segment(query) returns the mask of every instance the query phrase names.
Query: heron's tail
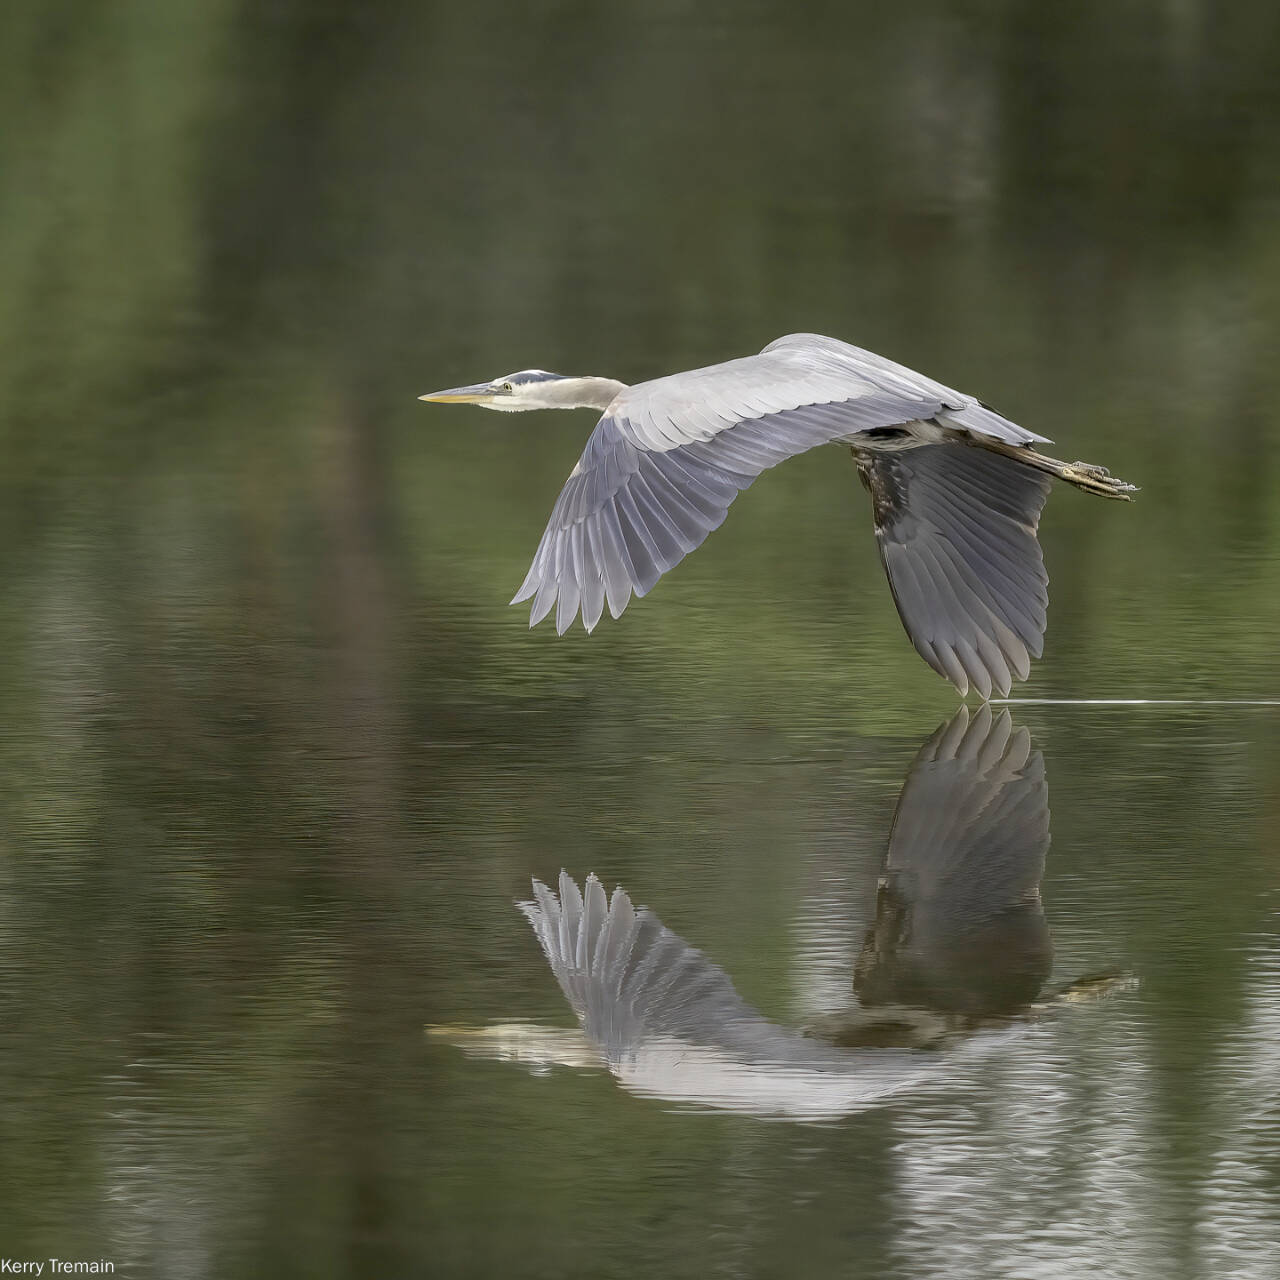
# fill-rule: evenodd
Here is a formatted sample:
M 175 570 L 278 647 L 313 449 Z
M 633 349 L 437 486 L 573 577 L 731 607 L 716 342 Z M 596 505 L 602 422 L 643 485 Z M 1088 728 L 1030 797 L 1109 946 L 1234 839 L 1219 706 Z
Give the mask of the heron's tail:
M 1131 494 L 1138 491 L 1138 487 L 1111 475 L 1105 467 L 1080 461 L 1068 463 L 1050 457 L 1024 445 L 1014 445 L 982 436 L 971 435 L 966 437 L 966 443 L 1000 454 L 1069 483 L 1082 490 L 1105 498 L 1129 501 Z

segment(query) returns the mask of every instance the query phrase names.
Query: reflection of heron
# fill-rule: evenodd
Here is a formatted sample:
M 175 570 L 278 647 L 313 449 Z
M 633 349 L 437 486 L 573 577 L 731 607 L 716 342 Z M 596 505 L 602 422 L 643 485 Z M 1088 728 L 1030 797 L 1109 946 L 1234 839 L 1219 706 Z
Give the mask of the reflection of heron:
M 895 814 L 878 895 L 875 924 L 866 938 L 855 976 L 855 989 L 864 1005 L 904 1004 L 973 1016 L 1007 1015 L 1032 1003 L 1052 966 L 1052 947 L 1039 893 L 1049 841 L 1049 813 L 1043 760 L 1025 728 L 1014 728 L 1007 711 L 994 718 L 984 705 L 972 720 L 960 713 L 925 742 L 909 770 Z
M 646 1095 L 755 1113 L 820 1118 L 862 1109 L 918 1081 L 934 1064 L 907 1050 L 888 1048 L 856 1053 L 769 1021 L 742 999 L 725 972 L 645 909 L 635 910 L 628 895 L 618 887 L 608 901 L 597 877 L 589 875 L 584 892 L 562 871 L 558 897 L 534 879 L 535 900 L 521 905 L 586 1036 L 625 1087 Z
M 512 603 L 532 598 L 531 626 L 555 609 L 557 631 L 564 632 L 579 613 L 588 632 L 599 622 L 606 600 L 615 619 L 634 593 L 642 595 L 723 521 L 730 502 L 763 471 L 822 442 L 848 445 L 871 499 L 878 543 L 899 614 L 918 653 L 963 693 L 972 685 L 984 696 L 1007 693 L 1013 679 L 1027 679 L 1030 657 L 1041 655 L 1048 584 L 1035 531 L 1052 476 L 1104 497 L 1125 498 L 1134 489 L 1100 467 L 1051 459 L 1031 447 L 1047 439 L 1017 426 L 977 400 L 867 351 L 819 335 L 799 334 L 778 339 L 759 354 L 630 386 L 606 378 L 565 376 L 532 370 L 420 397 L 428 401 L 473 403 L 503 411 L 549 408 L 593 408 L 603 414 L 560 494 L 526 580 Z
M 590 1063 L 591 1050 L 630 1090 L 736 1110 L 817 1118 L 861 1109 L 945 1069 L 946 1056 L 914 1052 L 920 1045 L 986 1045 L 1008 1033 L 1011 1015 L 1030 1012 L 1051 967 L 1051 949 L 1038 892 L 1048 841 L 1048 806 L 1042 759 L 1024 730 L 984 706 L 971 718 L 965 707 L 929 739 L 910 768 L 895 816 L 874 925 L 864 943 L 854 983 L 862 1007 L 805 1033 L 771 1022 L 744 1001 L 725 972 L 617 888 L 609 900 L 596 876 L 589 876 L 583 891 L 562 871 L 556 895 L 535 879 L 535 900 L 521 904 L 555 976 L 578 1019 L 587 1043 L 556 1031 L 506 1023 L 475 1033 L 441 1031 L 472 1052 L 536 1062 Z M 1073 998 L 1100 984 L 1090 979 L 1057 993 Z

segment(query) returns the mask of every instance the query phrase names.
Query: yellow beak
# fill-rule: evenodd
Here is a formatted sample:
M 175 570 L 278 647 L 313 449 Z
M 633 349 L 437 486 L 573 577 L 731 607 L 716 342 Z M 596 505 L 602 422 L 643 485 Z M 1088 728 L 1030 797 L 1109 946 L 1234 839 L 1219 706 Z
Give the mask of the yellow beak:
M 423 401 L 439 403 L 486 403 L 493 400 L 496 395 L 491 384 L 485 383 L 449 389 L 417 397 Z

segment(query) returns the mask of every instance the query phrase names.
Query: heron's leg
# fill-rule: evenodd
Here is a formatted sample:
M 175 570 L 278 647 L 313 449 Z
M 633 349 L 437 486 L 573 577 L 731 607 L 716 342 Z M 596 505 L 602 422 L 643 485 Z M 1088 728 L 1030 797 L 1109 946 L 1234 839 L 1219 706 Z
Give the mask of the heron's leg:
M 870 493 L 872 492 L 872 485 L 870 472 L 871 468 L 871 460 L 867 453 L 854 446 L 849 446 L 849 452 L 858 470 L 860 480 L 864 488 Z
M 1026 445 L 1014 445 L 988 437 L 972 435 L 966 432 L 955 436 L 958 442 L 1004 456 L 1063 480 L 1082 490 L 1107 498 L 1130 501 L 1130 494 L 1137 491 L 1138 487 L 1112 476 L 1105 467 L 1080 461 L 1067 463 L 1042 454 Z

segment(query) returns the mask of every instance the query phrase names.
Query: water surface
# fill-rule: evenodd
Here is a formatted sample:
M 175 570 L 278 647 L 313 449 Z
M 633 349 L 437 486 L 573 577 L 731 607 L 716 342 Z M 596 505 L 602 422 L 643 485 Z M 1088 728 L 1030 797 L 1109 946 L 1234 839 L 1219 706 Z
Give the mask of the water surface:
M 1 46 L 5 131 L 0 168 L 0 642 L 0 1258 L 109 1258 L 133 1275 L 1256 1276 L 1279 1274 L 1280 726 L 1278 699 L 1280 610 L 1280 99 L 1275 6 L 910 6 L 470 6 L 136 1 L 115 7 L 17 6 Z M 507 608 L 591 416 L 510 417 L 417 404 L 418 393 L 530 366 L 634 380 L 750 351 L 796 329 L 832 333 L 921 368 L 1144 487 L 1132 506 L 1056 491 L 1040 528 L 1052 590 L 1046 652 L 1012 717 L 1043 766 L 1051 840 L 1011 969 L 1040 990 L 976 1029 L 935 1007 L 962 962 L 941 962 L 886 999 L 910 1026 L 886 1051 L 921 1056 L 914 1086 L 838 1115 L 778 1117 L 630 1088 L 590 1054 L 565 1067 L 474 1056 L 425 1029 L 518 1023 L 582 1034 L 517 902 L 561 873 L 618 885 L 718 968 L 765 1021 L 834 1034 L 860 1016 L 894 810 L 914 758 L 957 704 L 901 635 L 848 457 L 822 449 L 761 478 L 704 546 L 618 623 L 558 639 Z M 1053 999 L 1097 975 L 1122 975 L 1093 1000 Z

